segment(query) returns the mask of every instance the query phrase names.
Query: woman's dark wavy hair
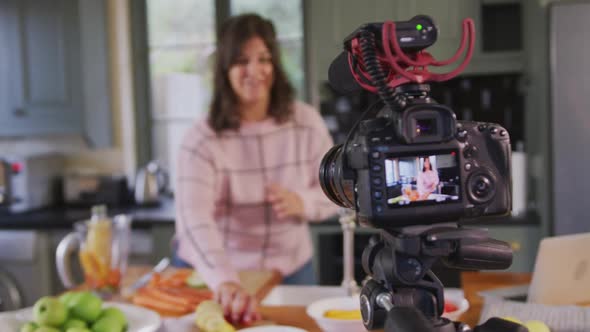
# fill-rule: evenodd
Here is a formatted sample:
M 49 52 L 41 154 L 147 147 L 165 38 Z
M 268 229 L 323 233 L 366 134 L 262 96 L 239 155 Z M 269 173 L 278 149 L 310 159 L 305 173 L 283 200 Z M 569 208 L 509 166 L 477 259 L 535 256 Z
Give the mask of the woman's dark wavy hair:
M 218 134 L 225 130 L 240 128 L 240 115 L 238 111 L 238 98 L 231 86 L 228 75 L 230 69 L 237 61 L 244 43 L 253 37 L 261 37 L 271 54 L 274 80 L 271 88 L 268 114 L 279 123 L 287 121 L 293 113 L 292 106 L 295 91 L 289 82 L 280 62 L 280 52 L 276 37 L 275 29 L 271 21 L 254 14 L 244 14 L 229 18 L 222 26 L 218 34 L 217 48 L 214 67 L 214 90 L 208 118 L 209 124 Z
M 425 172 L 426 170 L 426 161 L 428 158 L 429 164 L 429 170 L 433 170 L 432 165 L 430 158 L 431 157 L 423 157 L 423 167 L 422 172 Z

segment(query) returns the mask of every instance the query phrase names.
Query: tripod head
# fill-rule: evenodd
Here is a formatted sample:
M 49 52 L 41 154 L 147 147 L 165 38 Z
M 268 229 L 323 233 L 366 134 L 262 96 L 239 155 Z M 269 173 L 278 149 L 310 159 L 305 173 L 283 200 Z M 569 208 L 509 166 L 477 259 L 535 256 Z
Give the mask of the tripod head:
M 385 327 L 385 331 L 399 332 L 408 331 L 450 332 L 461 331 L 471 331 L 465 324 L 451 321 L 441 316 L 444 310 L 444 298 L 443 285 L 431 270 L 433 264 L 440 259 L 449 267 L 464 269 L 507 269 L 512 263 L 512 250 L 507 243 L 490 238 L 486 230 L 465 228 L 452 223 L 442 225 L 430 226 L 414 226 L 395 229 L 382 229 L 379 234 L 371 238 L 362 255 L 362 262 L 365 272 L 372 277 L 362 288 L 360 300 L 364 326 L 370 330 Z M 504 331 L 525 331 L 521 325 L 495 318 L 490 324 L 486 323 L 478 327 L 473 331 L 489 332 Z

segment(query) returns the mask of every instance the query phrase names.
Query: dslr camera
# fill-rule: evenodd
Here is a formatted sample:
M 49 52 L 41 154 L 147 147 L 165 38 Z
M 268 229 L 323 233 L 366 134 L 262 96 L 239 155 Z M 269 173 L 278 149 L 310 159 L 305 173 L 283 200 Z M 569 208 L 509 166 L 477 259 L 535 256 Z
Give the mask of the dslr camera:
M 439 103 L 431 97 L 428 81 L 444 81 L 459 74 L 471 57 L 473 42 L 473 21 L 464 20 L 464 38 L 458 53 L 448 61 L 436 61 L 424 49 L 436 42 L 437 28 L 429 16 L 417 16 L 408 21 L 364 24 L 344 40 L 344 51 L 331 65 L 329 74 L 330 82 L 337 91 L 351 92 L 363 88 L 379 95 L 381 99 L 369 108 L 353 128 L 344 144 L 335 146 L 324 156 L 320 168 L 320 180 L 323 191 L 337 205 L 356 210 L 358 221 L 365 226 L 387 229 L 416 225 L 426 225 L 486 216 L 507 215 L 511 210 L 510 141 L 508 132 L 498 124 L 467 121 L 458 121 L 452 109 Z M 465 47 L 467 32 L 471 32 L 467 54 L 462 64 L 455 71 L 445 74 L 436 74 L 428 71 L 428 66 L 446 65 L 456 60 Z

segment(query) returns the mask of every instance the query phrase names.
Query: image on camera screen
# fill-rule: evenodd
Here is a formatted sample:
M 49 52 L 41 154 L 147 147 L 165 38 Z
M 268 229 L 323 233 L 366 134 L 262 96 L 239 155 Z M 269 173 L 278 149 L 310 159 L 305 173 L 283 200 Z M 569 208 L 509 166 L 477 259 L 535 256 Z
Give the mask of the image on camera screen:
M 460 170 L 456 152 L 452 151 L 448 153 L 416 156 L 392 157 L 385 159 L 386 189 L 387 204 L 392 207 L 441 204 L 453 202 L 457 202 L 460 198 L 461 194 Z

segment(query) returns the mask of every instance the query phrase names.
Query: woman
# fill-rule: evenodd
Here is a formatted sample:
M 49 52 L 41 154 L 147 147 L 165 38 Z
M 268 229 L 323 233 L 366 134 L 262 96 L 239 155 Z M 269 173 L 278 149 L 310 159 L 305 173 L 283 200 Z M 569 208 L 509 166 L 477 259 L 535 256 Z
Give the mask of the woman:
M 423 167 L 422 172 L 419 173 L 417 179 L 417 189 L 421 200 L 426 200 L 431 193 L 435 192 L 437 187 L 439 183 L 439 179 L 437 171 L 432 169 L 432 166 L 429 157 L 423 157 Z
M 280 64 L 280 56 L 274 28 L 271 22 L 251 13 L 230 18 L 223 26 L 219 33 L 214 77 L 214 93 L 208 117 L 195 123 L 183 139 L 179 156 L 176 192 L 177 216 L 176 224 L 179 256 L 196 268 L 211 289 L 231 320 L 249 322 L 259 319 L 256 300 L 240 286 L 237 271 L 243 269 L 275 269 L 281 272 L 286 283 L 313 283 L 312 250 L 307 221 L 324 219 L 336 212 L 336 206 L 327 199 L 320 188 L 317 175 L 321 159 L 333 143 L 319 113 L 309 106 L 293 100 L 293 91 Z

